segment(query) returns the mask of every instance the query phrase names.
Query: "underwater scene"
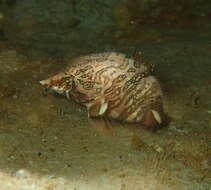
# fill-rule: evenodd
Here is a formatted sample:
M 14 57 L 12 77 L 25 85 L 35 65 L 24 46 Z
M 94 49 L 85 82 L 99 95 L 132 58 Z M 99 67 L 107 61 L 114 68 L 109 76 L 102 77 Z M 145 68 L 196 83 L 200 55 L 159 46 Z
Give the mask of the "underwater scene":
M 88 0 L 0 0 L 0 190 L 207 190 L 211 189 L 211 2 L 206 0 Z

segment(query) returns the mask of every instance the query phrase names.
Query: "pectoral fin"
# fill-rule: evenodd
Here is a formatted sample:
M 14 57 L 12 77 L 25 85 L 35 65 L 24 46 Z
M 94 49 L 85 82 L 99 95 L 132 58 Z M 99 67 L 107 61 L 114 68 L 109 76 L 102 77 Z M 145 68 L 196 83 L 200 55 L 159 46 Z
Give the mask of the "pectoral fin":
M 98 102 L 91 104 L 87 104 L 88 114 L 89 117 L 94 117 L 103 116 L 106 111 L 108 107 L 108 103 L 105 103 Z
M 155 130 L 161 125 L 162 121 L 160 114 L 156 111 L 154 110 L 150 110 L 146 113 L 145 113 L 142 123 L 144 126 L 150 129 Z

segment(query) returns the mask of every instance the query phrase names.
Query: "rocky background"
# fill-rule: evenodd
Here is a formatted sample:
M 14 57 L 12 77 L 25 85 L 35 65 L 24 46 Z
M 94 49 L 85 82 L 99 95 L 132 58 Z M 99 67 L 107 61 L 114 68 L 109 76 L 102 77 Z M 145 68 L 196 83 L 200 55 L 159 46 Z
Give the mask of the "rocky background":
M 0 190 L 127 190 L 208 190 L 211 186 L 211 140 L 211 76 L 211 53 L 211 0 L 41 0 L 0 0 Z M 71 62 L 72 58 L 93 52 L 110 51 L 112 50 L 132 55 L 134 48 L 142 52 L 146 61 L 155 65 L 155 76 L 160 81 L 164 94 L 164 109 L 171 119 L 169 125 L 154 133 L 144 130 L 141 125 L 135 126 L 112 121 L 109 126 L 100 122 L 94 126 L 87 117 L 87 113 L 84 108 L 70 100 L 63 99 L 46 92 L 38 82 L 60 72 Z
M 81 42 L 92 43 L 94 39 L 107 36 L 119 37 L 123 33 L 133 31 L 147 24 L 155 25 L 157 24 L 168 25 L 174 27 L 186 27 L 192 25 L 205 26 L 209 24 L 209 20 L 211 16 L 211 1 L 203 0 L 132 0 L 88 0 L 44 0 L 0 0 L 0 38 L 9 40 L 12 44 L 19 44 L 36 48 L 46 48 L 46 43 L 52 45 L 47 48 L 58 48 L 62 43 L 62 45 L 74 43 L 75 46 L 81 46 Z

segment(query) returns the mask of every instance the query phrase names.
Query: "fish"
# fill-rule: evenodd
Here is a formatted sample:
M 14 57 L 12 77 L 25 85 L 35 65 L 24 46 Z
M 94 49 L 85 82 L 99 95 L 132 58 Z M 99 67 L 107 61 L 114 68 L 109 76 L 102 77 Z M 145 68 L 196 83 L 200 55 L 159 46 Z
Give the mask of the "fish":
M 77 57 L 70 61 L 65 69 L 52 77 L 40 81 L 40 84 L 54 92 L 61 94 L 87 108 L 88 118 L 105 118 L 117 120 L 129 123 L 140 123 L 142 126 L 153 129 L 158 129 L 164 123 L 165 115 L 163 108 L 163 93 L 160 84 L 153 74 L 154 66 L 144 62 L 144 58 L 140 52 L 136 53 L 132 56 L 128 56 L 125 54 L 117 52 L 104 52 L 100 53 L 95 53 Z

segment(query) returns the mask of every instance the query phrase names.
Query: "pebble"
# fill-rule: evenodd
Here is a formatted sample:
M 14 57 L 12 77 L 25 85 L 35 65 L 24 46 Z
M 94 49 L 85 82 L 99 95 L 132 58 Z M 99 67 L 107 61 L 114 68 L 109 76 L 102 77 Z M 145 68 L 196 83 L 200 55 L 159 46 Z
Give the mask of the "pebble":
M 14 99 L 18 99 L 18 95 L 16 94 L 15 94 L 11 97 Z
M 211 110 L 208 110 L 207 113 L 211 114 Z
M 19 189 L 22 190 L 30 190 L 28 189 L 34 190 L 32 189 L 37 189 L 37 186 L 35 184 L 31 184 L 31 185 L 24 186 Z
M 29 177 L 29 173 L 25 170 L 23 169 L 19 169 L 21 170 L 16 171 L 14 175 L 15 176 L 20 178 L 25 179 Z
M 65 185 L 65 179 L 61 177 L 59 178 L 58 179 L 58 183 L 61 185 Z

